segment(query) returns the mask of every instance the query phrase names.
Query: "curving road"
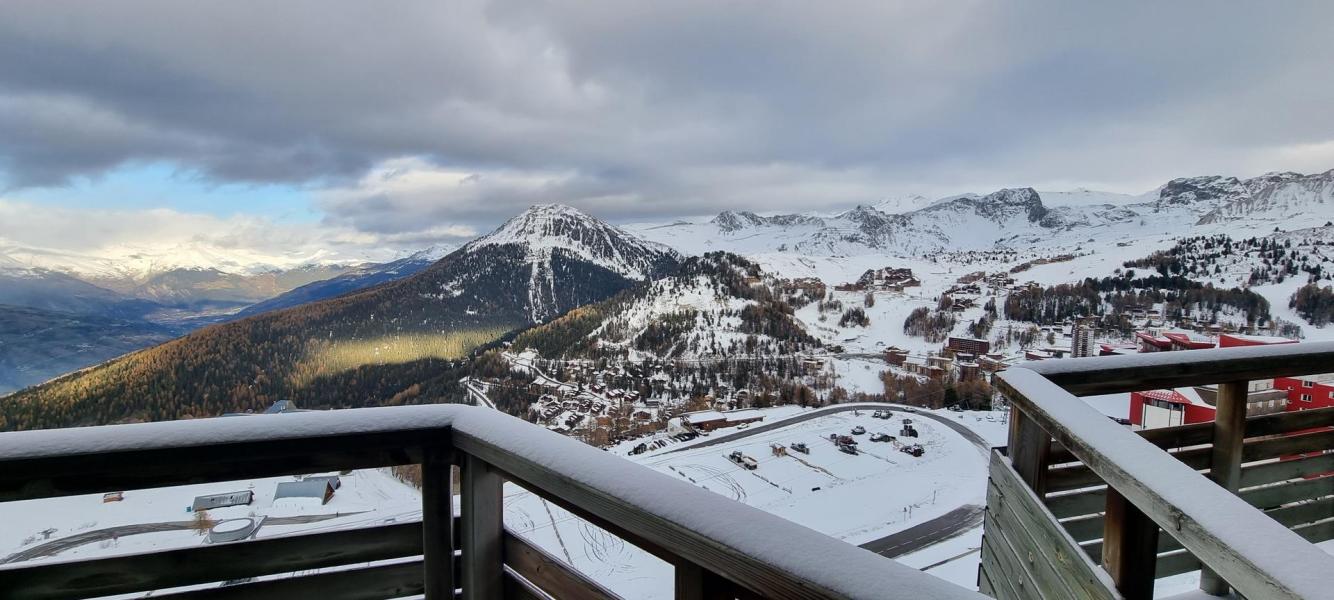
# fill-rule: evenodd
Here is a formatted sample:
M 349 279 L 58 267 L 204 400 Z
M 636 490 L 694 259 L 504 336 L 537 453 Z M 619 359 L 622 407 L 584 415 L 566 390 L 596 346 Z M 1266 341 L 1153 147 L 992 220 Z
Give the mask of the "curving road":
M 890 558 L 906 555 L 964 533 L 982 524 L 985 510 L 982 506 L 969 504 L 958 508 L 938 517 L 887 536 L 864 543 L 861 547 Z M 984 460 L 989 456 L 990 448 L 986 441 L 974 431 L 947 417 L 919 410 L 915 407 L 888 403 L 855 403 L 824 407 L 762 425 L 753 425 L 747 429 L 712 438 L 699 443 L 676 447 L 654 456 L 660 456 L 674 452 L 722 444 L 832 414 L 857 410 L 891 409 L 900 412 L 909 412 L 938 422 L 957 432 L 970 442 L 978 449 Z
M 42 543 L 0 559 L 0 564 L 19 562 L 41 557 L 52 556 L 76 547 L 95 542 L 114 539 L 130 535 L 194 529 L 197 525 L 192 520 L 154 523 L 122 525 L 87 531 Z M 315 515 L 300 515 L 284 517 L 271 517 L 264 520 L 262 524 L 273 526 L 312 523 L 360 513 L 350 513 Z

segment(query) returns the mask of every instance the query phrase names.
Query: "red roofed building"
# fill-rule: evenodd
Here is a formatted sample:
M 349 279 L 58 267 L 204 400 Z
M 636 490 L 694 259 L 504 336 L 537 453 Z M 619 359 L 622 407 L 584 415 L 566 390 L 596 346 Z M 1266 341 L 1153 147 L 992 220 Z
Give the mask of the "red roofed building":
M 1129 418 L 1132 425 L 1138 428 L 1156 428 L 1214 421 L 1216 411 L 1215 407 L 1207 403 L 1194 388 L 1178 388 L 1171 390 L 1152 390 L 1132 393 Z
M 1194 332 L 1186 331 L 1172 331 L 1163 333 L 1163 337 L 1171 341 L 1172 345 L 1172 350 L 1187 350 L 1210 349 L 1217 347 L 1214 339 Z
M 1297 343 L 1299 340 L 1270 336 L 1256 336 L 1237 334 L 1229 334 L 1225 333 L 1220 335 L 1219 342 L 1219 348 L 1285 344 Z
M 1167 351 L 1172 350 L 1172 341 L 1165 337 L 1159 335 L 1143 332 L 1135 332 L 1139 345 L 1140 352 L 1150 352 Z

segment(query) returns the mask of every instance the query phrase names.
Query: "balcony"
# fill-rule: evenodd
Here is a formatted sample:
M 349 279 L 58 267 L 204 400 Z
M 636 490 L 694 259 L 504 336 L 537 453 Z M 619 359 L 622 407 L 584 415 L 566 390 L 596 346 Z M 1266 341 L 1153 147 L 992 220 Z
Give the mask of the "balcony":
M 1008 447 L 992 453 L 979 585 L 984 593 L 1002 599 L 1095 598 L 1151 599 L 1161 578 L 1200 570 L 1200 590 L 1208 595 L 1238 595 L 1247 598 L 1334 598 L 1334 557 L 1313 544 L 1334 538 L 1334 476 L 1334 408 L 1246 416 L 1248 381 L 1334 371 L 1334 343 L 1315 343 L 1054 361 L 1006 371 L 997 378 L 1012 405 Z M 1100 414 L 1076 396 L 1218 383 L 1216 422 L 1133 432 Z
M 84 598 L 161 590 L 153 598 L 389 598 L 423 595 L 427 598 L 616 598 L 614 594 L 504 527 L 501 485 L 510 481 L 673 565 L 674 581 L 661 582 L 678 598 L 794 598 L 973 599 L 981 596 L 851 545 L 492 410 L 455 404 L 269 415 L 0 434 L 0 502 L 287 475 L 418 464 L 423 472 L 421 520 L 133 554 L 45 563 L 0 565 L 0 597 L 16 599 Z

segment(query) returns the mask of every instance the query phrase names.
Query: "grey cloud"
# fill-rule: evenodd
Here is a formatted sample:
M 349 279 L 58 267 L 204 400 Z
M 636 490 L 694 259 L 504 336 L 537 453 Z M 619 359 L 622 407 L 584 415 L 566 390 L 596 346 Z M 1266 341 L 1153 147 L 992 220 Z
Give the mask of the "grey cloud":
M 399 237 L 454 226 L 483 228 L 532 202 L 566 201 L 621 220 L 713 212 L 723 207 L 762 210 L 826 209 L 903 193 L 939 194 L 1051 183 L 1140 191 L 1170 177 L 1215 172 L 1242 175 L 1288 167 L 1303 147 L 1334 141 L 1334 81 L 1327 76 L 1334 49 L 1326 40 L 1334 6 L 1326 2 L 1220 6 L 1209 2 L 1075 4 L 1063 2 L 994 3 L 686 1 L 673 3 L 496 1 L 362 3 L 325 1 L 196 3 L 133 1 L 110 3 L 13 0 L 0 5 L 0 168 L 9 187 L 56 184 L 137 160 L 169 161 L 217 181 L 289 182 L 324 188 L 317 201 L 332 225 Z M 479 175 L 465 186 L 442 181 L 395 187 L 366 177 L 409 156 L 412 169 Z

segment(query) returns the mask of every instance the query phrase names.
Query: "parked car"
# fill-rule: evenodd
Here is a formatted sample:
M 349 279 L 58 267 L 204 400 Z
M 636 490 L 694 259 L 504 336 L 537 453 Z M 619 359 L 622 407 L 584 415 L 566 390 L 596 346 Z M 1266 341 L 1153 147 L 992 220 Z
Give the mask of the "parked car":
M 790 444 L 789 447 L 791 450 L 805 454 L 810 454 L 810 450 L 806 444 L 798 442 Z
M 896 439 L 892 436 L 891 436 L 882 432 L 878 432 L 872 434 L 869 439 L 873 442 L 890 442 Z
M 757 469 L 758 465 L 757 461 L 753 458 L 745 455 L 740 451 L 733 451 L 728 455 L 728 459 L 737 464 L 749 470 L 753 470 Z
M 911 444 L 909 445 L 905 445 L 900 448 L 901 451 L 915 457 L 921 457 L 924 453 L 924 448 L 919 444 Z
M 866 431 L 863 426 L 856 426 L 852 428 L 851 433 L 854 435 L 863 435 Z

